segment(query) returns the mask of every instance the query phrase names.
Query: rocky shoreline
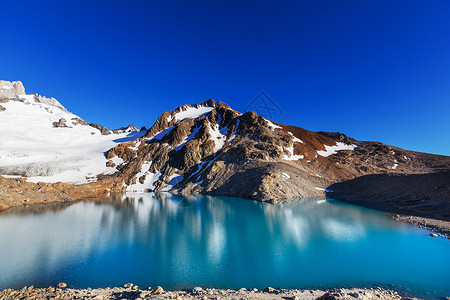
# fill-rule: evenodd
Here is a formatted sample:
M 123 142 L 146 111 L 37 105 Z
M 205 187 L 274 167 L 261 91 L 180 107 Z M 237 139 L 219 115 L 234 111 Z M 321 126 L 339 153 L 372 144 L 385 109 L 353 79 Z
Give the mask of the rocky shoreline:
M 379 287 L 375 288 L 342 288 L 323 290 L 278 289 L 268 287 L 261 291 L 257 289 L 248 289 L 242 288 L 238 290 L 207 288 L 196 287 L 190 290 L 182 290 L 166 291 L 160 286 L 155 288 L 141 289 L 137 286 L 130 283 L 121 287 L 103 288 L 93 289 L 89 288 L 85 289 L 67 288 L 67 284 L 63 283 L 59 283 L 56 287 L 40 288 L 36 288 L 32 286 L 16 290 L 12 289 L 6 289 L 0 292 L 0 299 L 4 300 L 11 299 L 96 299 L 100 300 L 115 299 L 131 299 L 135 300 L 146 299 L 200 299 L 204 300 L 237 299 L 263 299 L 267 300 L 278 299 L 289 300 L 287 299 L 298 300 L 302 299 L 309 300 L 354 299 L 377 299 L 381 300 L 394 299 L 419 299 L 406 297 L 401 295 L 395 291 Z
M 442 237 L 450 239 L 450 222 L 446 221 L 428 218 L 408 215 L 390 214 L 389 217 L 394 220 L 400 222 L 406 222 L 418 227 L 426 229 L 432 232 L 429 236 L 436 237 Z

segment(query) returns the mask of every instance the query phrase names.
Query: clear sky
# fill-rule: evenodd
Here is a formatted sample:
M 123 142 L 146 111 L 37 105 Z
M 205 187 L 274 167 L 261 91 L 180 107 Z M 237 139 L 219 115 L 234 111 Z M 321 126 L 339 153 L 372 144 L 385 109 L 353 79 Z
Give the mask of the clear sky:
M 337 1 L 91 1 L 40 1 L 0 0 L 1 16 L 0 79 L 23 81 L 27 92 L 56 97 L 71 111 L 88 121 L 115 128 L 134 123 L 138 126 L 151 126 L 161 113 L 186 103 L 190 104 L 209 99 L 221 100 L 242 112 L 260 91 L 265 91 L 282 113 L 274 115 L 273 121 L 295 125 L 311 130 L 339 131 L 360 140 L 375 140 L 412 150 L 450 155 L 450 0 L 422 1 L 411 0 Z

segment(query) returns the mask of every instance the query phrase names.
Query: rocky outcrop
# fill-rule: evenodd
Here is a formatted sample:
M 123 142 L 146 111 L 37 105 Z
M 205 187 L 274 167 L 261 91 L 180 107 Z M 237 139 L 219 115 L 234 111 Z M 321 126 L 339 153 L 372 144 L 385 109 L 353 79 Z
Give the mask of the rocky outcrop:
M 101 132 L 102 135 L 108 135 L 112 133 L 112 131 L 105 127 L 95 123 L 89 123 L 89 127 L 90 126 L 97 129 Z
M 7 178 L 0 176 L 0 211 L 7 208 L 17 206 L 35 204 L 74 201 L 88 198 L 93 199 L 104 197 L 110 190 L 104 186 L 108 183 L 94 183 L 82 185 L 72 185 L 65 183 L 29 183 L 23 178 L 19 178 L 15 179 L 11 178 Z
M 66 108 L 58 101 L 54 98 L 53 97 L 49 98 L 36 94 L 34 94 L 35 101 L 38 103 L 42 103 L 57 107 L 66 112 L 67 112 Z
M 89 123 L 88 123 L 80 118 L 78 117 L 73 118 L 71 120 L 73 125 L 82 125 L 89 126 Z
M 53 127 L 58 128 L 63 128 L 67 127 L 66 122 L 67 121 L 63 118 L 60 118 L 58 122 L 54 122 L 52 123 Z
M 25 95 L 25 90 L 23 85 L 22 82 L 18 81 L 9 82 L 9 81 L 0 80 L 0 99 L 6 99 L 13 98 L 19 95 Z
M 335 183 L 328 188 L 334 192 L 327 194 L 331 197 L 356 204 L 370 206 L 375 206 L 381 208 L 386 211 L 424 217 L 433 217 L 441 220 L 450 221 L 450 170 L 424 174 L 374 174 L 362 176 L 351 180 Z
M 128 133 L 141 131 L 133 124 L 131 124 L 126 127 L 123 127 L 116 129 L 113 130 L 113 133 L 117 134 L 122 133 Z

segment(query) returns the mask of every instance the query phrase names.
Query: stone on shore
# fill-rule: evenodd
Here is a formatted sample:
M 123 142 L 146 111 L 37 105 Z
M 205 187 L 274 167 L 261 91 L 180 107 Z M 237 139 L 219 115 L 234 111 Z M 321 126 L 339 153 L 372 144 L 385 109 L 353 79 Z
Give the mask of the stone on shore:
M 63 282 L 61 282 L 57 284 L 57 288 L 63 289 L 67 287 L 67 284 Z

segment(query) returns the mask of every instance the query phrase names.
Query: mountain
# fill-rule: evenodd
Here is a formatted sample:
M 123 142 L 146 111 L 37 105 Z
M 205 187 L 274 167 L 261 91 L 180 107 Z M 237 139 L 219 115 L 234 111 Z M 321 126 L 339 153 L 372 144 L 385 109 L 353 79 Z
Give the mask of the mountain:
M 98 174 L 111 174 L 117 171 L 114 167 L 106 166 L 104 152 L 124 141 L 129 141 L 144 134 L 130 130 L 123 131 L 119 134 L 114 134 L 108 129 L 98 124 L 88 123 L 76 115 L 69 112 L 54 98 L 49 98 L 35 94 L 27 95 L 21 82 L 0 81 L 0 174 L 13 177 L 27 177 L 29 182 L 56 182 L 58 181 L 79 184 L 95 181 Z
M 199 104 L 182 106 L 172 111 L 163 113 L 145 135 L 135 140 L 118 145 L 107 152 L 106 157 L 111 166 L 113 163 L 119 172 L 101 178 L 113 182 L 113 190 L 130 191 L 169 191 L 175 193 L 197 193 L 235 196 L 271 202 L 302 197 L 318 197 L 334 193 L 328 187 L 334 184 L 371 174 L 407 174 L 432 173 L 448 170 L 450 165 L 450 157 L 420 153 L 406 150 L 376 142 L 357 141 L 341 133 L 313 132 L 294 126 L 275 123 L 252 112 L 241 114 L 224 103 L 210 100 Z
M 78 199 L 106 192 L 122 192 L 165 191 L 175 193 L 196 193 L 242 197 L 267 202 L 275 202 L 303 197 L 331 197 L 361 204 L 384 205 L 393 211 L 407 211 L 411 214 L 432 216 L 450 220 L 450 157 L 410 151 L 376 142 L 359 141 L 338 132 L 313 132 L 296 126 L 280 124 L 264 118 L 251 111 L 242 114 L 220 101 L 209 100 L 199 104 L 184 105 L 162 114 L 150 129 L 139 131 L 133 124 L 115 131 L 94 123 L 89 123 L 69 112 L 55 99 L 36 95 L 26 95 L 22 83 L 0 81 L 0 175 L 17 179 L 3 178 L 0 193 L 1 208 L 13 205 L 9 199 L 23 199 L 17 202 L 32 199 L 33 193 L 64 191 L 66 199 Z M 78 185 L 72 188 L 54 183 L 59 181 Z M 48 182 L 33 186 L 32 182 Z M 19 192 L 17 185 L 24 187 Z M 27 177 L 28 184 L 21 177 Z

